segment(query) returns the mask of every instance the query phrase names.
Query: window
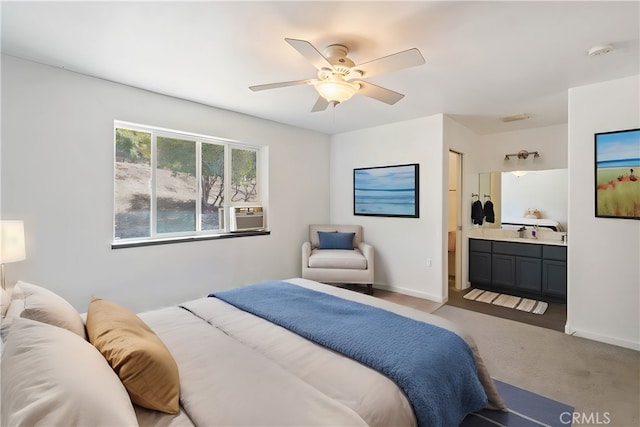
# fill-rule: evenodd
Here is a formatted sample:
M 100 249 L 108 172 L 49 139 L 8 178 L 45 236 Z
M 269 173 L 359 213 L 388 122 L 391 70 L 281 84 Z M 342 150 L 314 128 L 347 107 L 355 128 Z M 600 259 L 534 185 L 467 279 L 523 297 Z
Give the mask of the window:
M 260 174 L 261 154 L 265 148 L 209 137 L 115 121 L 114 245 L 124 243 L 164 241 L 196 236 L 217 236 L 229 232 L 224 220 L 224 209 L 230 206 L 258 206 L 264 203 L 260 193 L 260 187 L 263 183 Z

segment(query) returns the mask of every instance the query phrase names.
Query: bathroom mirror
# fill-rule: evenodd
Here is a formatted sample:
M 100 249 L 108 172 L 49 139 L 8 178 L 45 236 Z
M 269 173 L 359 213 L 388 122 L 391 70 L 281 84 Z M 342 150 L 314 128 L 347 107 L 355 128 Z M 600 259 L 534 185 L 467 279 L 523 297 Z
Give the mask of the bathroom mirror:
M 568 169 L 554 169 L 533 171 L 493 172 L 481 173 L 479 177 L 479 188 L 477 196 L 485 206 L 487 199 L 492 201 L 495 217 L 495 223 L 482 223 L 484 228 L 500 228 L 503 224 L 516 223 L 527 216 L 535 216 L 559 223 L 562 231 L 568 231 Z

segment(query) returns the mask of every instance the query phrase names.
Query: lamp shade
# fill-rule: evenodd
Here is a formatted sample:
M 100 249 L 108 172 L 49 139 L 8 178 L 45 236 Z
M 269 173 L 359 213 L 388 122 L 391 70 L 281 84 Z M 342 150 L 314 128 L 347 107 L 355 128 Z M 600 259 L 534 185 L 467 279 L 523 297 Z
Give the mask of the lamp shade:
M 5 264 L 20 261 L 26 259 L 24 224 L 21 220 L 6 220 L 0 221 L 0 263 Z
M 360 88 L 359 84 L 355 83 L 351 83 L 338 78 L 331 78 L 333 79 L 324 80 L 316 84 L 315 87 L 320 96 L 330 102 L 336 102 L 341 103 L 351 98 Z

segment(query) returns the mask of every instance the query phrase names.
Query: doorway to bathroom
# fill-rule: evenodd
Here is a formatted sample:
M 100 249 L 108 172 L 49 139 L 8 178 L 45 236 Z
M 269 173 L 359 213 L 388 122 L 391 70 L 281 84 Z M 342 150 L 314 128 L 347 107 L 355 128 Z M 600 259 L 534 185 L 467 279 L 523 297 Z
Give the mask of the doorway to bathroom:
M 473 290 L 463 283 L 462 270 L 463 256 L 461 248 L 462 240 L 463 203 L 468 203 L 468 200 L 462 200 L 462 186 L 463 154 L 450 149 L 449 153 L 448 196 L 447 238 L 447 284 L 445 292 L 446 304 L 452 306 L 463 309 L 503 318 L 563 332 L 566 324 L 566 303 L 547 301 L 549 305 L 544 315 L 540 315 L 497 305 L 465 299 L 464 295 Z M 492 202 L 502 204 L 501 174 L 497 174 L 497 180 L 491 178 L 490 174 L 481 174 L 479 181 L 481 186 L 485 181 L 488 191 L 472 191 L 481 195 L 490 194 Z M 496 222 L 499 226 L 502 217 L 500 209 L 495 212 Z M 466 222 L 470 218 L 465 218 Z
M 462 222 L 461 207 L 462 199 L 461 194 L 462 172 L 462 154 L 450 149 L 449 154 L 448 200 L 447 241 L 447 254 L 448 288 L 458 290 L 462 290 L 462 256 L 460 248 L 461 246 Z

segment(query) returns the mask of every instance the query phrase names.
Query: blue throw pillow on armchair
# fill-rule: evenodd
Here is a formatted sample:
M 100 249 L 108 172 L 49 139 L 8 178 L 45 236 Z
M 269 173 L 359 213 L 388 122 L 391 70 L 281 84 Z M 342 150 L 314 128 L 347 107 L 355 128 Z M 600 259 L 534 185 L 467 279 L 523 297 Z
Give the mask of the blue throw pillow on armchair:
M 319 244 L 318 249 L 332 249 L 353 250 L 353 240 L 355 233 L 329 232 L 324 232 L 318 231 L 319 240 Z

